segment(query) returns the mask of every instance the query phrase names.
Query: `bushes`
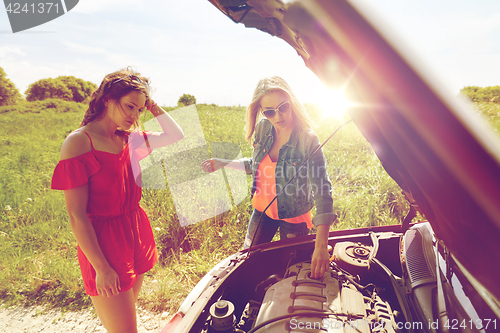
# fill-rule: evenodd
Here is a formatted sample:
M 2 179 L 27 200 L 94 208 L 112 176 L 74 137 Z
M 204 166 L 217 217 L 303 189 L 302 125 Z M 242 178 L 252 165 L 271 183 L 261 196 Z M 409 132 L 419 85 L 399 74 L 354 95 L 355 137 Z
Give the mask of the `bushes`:
M 0 106 L 0 114 L 16 111 L 21 114 L 28 113 L 42 113 L 48 110 L 58 113 L 65 113 L 69 112 L 81 114 L 82 118 L 87 107 L 85 104 L 51 98 L 41 101 L 27 102 L 19 103 L 15 105 L 4 106 Z
M 68 101 L 83 102 L 88 98 L 96 87 L 92 82 L 82 80 L 72 76 L 60 76 L 55 79 L 50 78 L 46 79 L 42 79 L 31 84 L 25 93 L 27 101 L 39 101 L 51 98 L 55 98 Z
M 476 86 L 466 86 L 460 90 L 460 94 L 466 96 L 473 102 L 479 103 L 480 102 L 487 102 L 500 103 L 500 86 L 492 86 L 483 88 Z
M 87 98 L 88 98 L 97 87 L 94 83 L 77 78 L 73 76 L 59 76 L 57 79 L 61 80 L 67 87 L 71 91 L 73 96 L 72 100 L 76 102 L 81 103 L 85 102 Z
M 53 98 L 81 103 L 87 102 L 92 93 L 97 87 L 94 83 L 77 78 L 73 76 L 60 76 L 54 79 L 52 78 L 43 79 L 36 81 L 29 86 L 25 93 L 27 101 L 31 102 L 36 101 L 40 101 Z M 0 66 L 0 106 L 14 105 L 24 100 L 15 85 L 8 79 L 4 70 Z
M 22 100 L 22 97 L 15 85 L 8 79 L 6 74 L 4 70 L 0 66 L 0 106 L 14 105 L 15 104 Z
M 180 107 L 196 104 L 196 98 L 192 95 L 187 94 L 183 94 L 179 99 L 178 102 L 178 106 Z

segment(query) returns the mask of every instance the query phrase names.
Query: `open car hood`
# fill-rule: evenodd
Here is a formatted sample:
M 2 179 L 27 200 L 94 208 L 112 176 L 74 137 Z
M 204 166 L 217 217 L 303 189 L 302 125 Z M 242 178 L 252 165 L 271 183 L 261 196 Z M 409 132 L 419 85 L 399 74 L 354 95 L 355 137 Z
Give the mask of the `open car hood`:
M 500 244 L 500 142 L 470 108 L 442 88 L 395 38 L 356 1 L 332 0 L 281 1 L 276 0 L 209 0 L 233 21 L 267 32 L 288 42 L 304 60 L 305 64 L 329 87 L 344 87 L 352 100 L 360 105 L 348 111 L 358 128 L 370 143 L 385 169 L 406 193 L 409 199 L 430 223 L 438 238 L 444 242 L 451 253 L 475 282 L 482 295 L 498 305 L 500 298 L 499 270 Z

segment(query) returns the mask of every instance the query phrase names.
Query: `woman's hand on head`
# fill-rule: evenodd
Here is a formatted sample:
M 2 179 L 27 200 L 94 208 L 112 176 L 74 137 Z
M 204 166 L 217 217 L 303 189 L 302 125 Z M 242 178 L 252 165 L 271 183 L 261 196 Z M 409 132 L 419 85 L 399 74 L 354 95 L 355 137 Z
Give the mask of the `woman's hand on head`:
M 115 270 L 111 266 L 107 269 L 102 271 L 96 272 L 96 288 L 99 296 L 110 297 L 118 295 L 121 289 L 119 277 Z
M 208 172 L 213 172 L 219 170 L 223 165 L 223 164 L 220 160 L 216 158 L 212 158 L 212 159 L 205 160 L 201 165 L 203 171 Z
M 154 110 L 154 109 L 157 104 L 151 99 L 149 99 L 146 104 L 146 109 L 150 111 L 153 115 L 155 115 Z

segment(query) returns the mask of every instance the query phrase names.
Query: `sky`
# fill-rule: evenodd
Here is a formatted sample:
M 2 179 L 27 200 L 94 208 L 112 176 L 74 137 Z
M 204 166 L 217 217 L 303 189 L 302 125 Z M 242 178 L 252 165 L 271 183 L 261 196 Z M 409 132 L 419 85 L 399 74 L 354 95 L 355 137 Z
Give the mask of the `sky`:
M 316 77 L 304 64 L 293 48 L 280 39 L 233 22 L 206 0 L 81 0 L 74 9 L 54 20 L 22 32 L 12 33 L 6 11 L 0 7 L 0 65 L 23 94 L 30 84 L 41 79 L 63 75 L 70 75 L 99 84 L 106 74 L 128 66 L 132 67 L 151 80 L 154 100 L 161 105 L 174 107 L 182 94 L 194 95 L 198 103 L 225 105 L 248 105 L 258 80 L 266 76 L 279 75 L 289 83 L 300 100 L 305 103 L 316 103 L 325 89 Z M 401 39 L 405 47 L 417 56 L 420 60 L 451 93 L 456 95 L 462 87 L 473 85 L 484 87 L 500 85 L 500 0 L 371 0 L 363 5 Z

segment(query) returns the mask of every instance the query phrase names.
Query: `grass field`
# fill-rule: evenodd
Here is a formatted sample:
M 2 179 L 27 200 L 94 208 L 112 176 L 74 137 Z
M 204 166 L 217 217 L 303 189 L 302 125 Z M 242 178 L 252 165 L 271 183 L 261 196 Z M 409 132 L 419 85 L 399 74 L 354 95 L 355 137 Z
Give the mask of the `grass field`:
M 60 147 L 67 134 L 79 127 L 85 107 L 80 104 L 55 100 L 48 100 L 0 108 L 0 167 L 2 171 L 0 179 L 0 301 L 6 304 L 44 304 L 75 310 L 90 305 L 90 300 L 84 293 L 76 256 L 76 243 L 70 229 L 62 192 L 49 190 L 52 173 L 58 161 Z M 139 301 L 142 307 L 155 311 L 175 311 L 180 303 L 199 280 L 213 265 L 228 255 L 240 249 L 251 210 L 248 196 L 231 210 L 209 219 L 184 228 L 180 228 L 170 189 L 144 189 L 142 204 L 151 220 L 160 255 L 160 263 L 147 274 Z M 408 208 L 399 188 L 383 169 L 368 143 L 351 122 L 338 132 L 324 148 L 329 174 L 333 184 L 334 208 L 340 220 L 332 229 L 340 229 L 399 223 Z M 239 146 L 243 156 L 251 156 L 251 147 L 244 139 L 245 108 L 241 107 L 220 107 L 216 105 L 197 105 L 198 116 L 207 142 L 230 142 Z M 323 118 L 316 106 L 308 105 L 308 109 L 317 125 L 314 129 L 322 142 L 341 122 L 335 119 Z M 485 116 L 498 133 L 500 126 L 500 104 L 489 103 L 476 105 L 477 111 Z

